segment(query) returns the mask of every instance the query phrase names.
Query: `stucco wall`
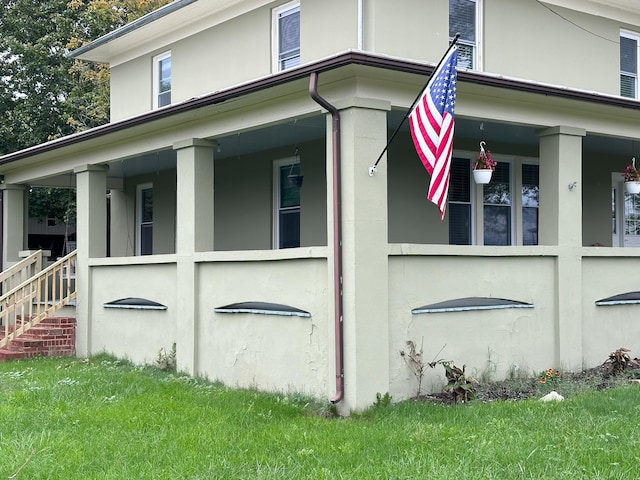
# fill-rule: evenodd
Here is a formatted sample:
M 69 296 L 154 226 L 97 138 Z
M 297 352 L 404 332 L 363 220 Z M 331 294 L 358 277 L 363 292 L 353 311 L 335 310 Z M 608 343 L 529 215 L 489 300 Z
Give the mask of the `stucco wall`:
M 639 290 L 631 279 L 637 278 L 637 258 L 629 258 L 622 256 L 618 258 L 611 258 L 595 256 L 591 258 L 583 257 L 582 264 L 583 304 L 582 308 L 584 339 L 583 348 L 585 365 L 589 367 L 603 363 L 611 352 L 621 347 L 629 348 L 633 357 L 637 356 L 640 349 L 640 324 L 638 320 L 638 305 L 595 306 L 595 302 L 604 298 L 619 294 Z
M 619 91 L 619 22 L 554 6 L 552 11 L 539 2 L 494 0 L 483 2 L 484 8 L 480 47 L 484 72 L 617 95 Z M 274 3 L 224 21 L 216 17 L 211 19 L 213 26 L 187 38 L 164 45 L 157 41 L 149 45 L 147 54 L 114 66 L 112 70 L 112 120 L 118 120 L 150 110 L 152 105 L 152 57 L 170 49 L 172 53 L 172 102 L 178 102 L 272 74 L 271 9 L 284 1 Z M 364 2 L 362 44 L 363 50 L 426 62 L 437 63 L 448 44 L 448 0 L 404 0 L 398 1 L 376 0 Z M 332 0 L 319 1 L 301 0 L 301 63 L 307 63 L 358 47 L 358 26 L 357 3 Z M 532 28 L 522 28 L 523 18 Z M 544 34 L 537 26 L 544 25 Z
M 423 349 L 425 362 L 441 359 L 453 361 L 458 366 L 466 365 L 466 371 L 473 376 L 490 375 L 494 378 L 504 378 L 514 368 L 532 372 L 555 366 L 556 360 L 554 314 L 556 303 L 554 283 L 555 258 L 532 256 L 499 257 L 491 256 L 482 257 L 465 254 L 458 256 L 392 256 L 389 263 L 390 385 L 389 390 L 394 399 L 409 398 L 417 393 L 417 380 L 399 353 L 407 350 L 406 342 L 411 341 Z M 482 296 L 502 298 L 532 303 L 534 308 L 521 308 L 418 314 L 413 316 L 410 310 L 429 304 L 469 296 Z M 423 392 L 438 391 L 445 382 L 443 367 L 427 368 L 423 382 Z
M 92 286 L 90 333 L 90 353 L 107 352 L 140 364 L 153 364 L 161 347 L 169 351 L 176 338 L 176 312 L 175 264 L 149 264 L 147 265 L 127 265 L 94 267 L 90 270 Z M 135 297 L 144 298 L 167 306 L 167 310 L 144 310 L 104 308 L 103 304 L 126 297 Z
M 200 264 L 198 276 L 200 305 L 199 310 L 200 321 L 197 328 L 198 353 L 197 362 L 199 373 L 227 384 L 271 390 L 303 392 L 321 396 L 329 395 L 330 359 L 333 354 L 329 347 L 329 321 L 332 305 L 327 295 L 327 259 L 292 259 L 283 261 L 210 263 Z M 242 301 L 262 301 L 290 305 L 309 312 L 311 317 L 269 315 L 242 313 L 214 313 L 214 308 Z

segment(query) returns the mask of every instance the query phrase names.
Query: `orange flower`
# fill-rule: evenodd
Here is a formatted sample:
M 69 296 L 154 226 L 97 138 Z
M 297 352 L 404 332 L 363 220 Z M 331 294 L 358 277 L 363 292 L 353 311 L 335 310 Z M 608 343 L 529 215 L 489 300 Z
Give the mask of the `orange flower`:
M 545 382 L 546 384 L 546 378 L 544 377 L 542 377 L 537 379 L 538 383 L 544 384 Z
M 550 368 L 546 370 L 546 376 L 548 377 L 552 377 L 554 372 L 552 368 Z

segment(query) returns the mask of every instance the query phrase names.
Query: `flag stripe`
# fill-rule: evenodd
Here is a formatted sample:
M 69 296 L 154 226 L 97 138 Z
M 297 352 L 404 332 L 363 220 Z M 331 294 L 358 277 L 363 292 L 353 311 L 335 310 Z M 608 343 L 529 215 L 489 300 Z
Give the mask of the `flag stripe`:
M 431 178 L 427 198 L 438 206 L 443 220 L 445 214 L 449 183 L 450 164 L 453 148 L 454 118 L 454 110 L 456 95 L 457 67 L 457 47 L 453 46 L 431 78 L 409 116 L 409 122 L 412 139 L 418 155 Z

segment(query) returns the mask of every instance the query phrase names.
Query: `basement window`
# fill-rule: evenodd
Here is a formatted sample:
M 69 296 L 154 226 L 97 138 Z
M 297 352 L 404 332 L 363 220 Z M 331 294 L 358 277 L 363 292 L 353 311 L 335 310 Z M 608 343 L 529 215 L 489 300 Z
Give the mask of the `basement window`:
M 236 303 L 220 307 L 214 308 L 214 312 L 219 313 L 246 313 L 272 315 L 299 316 L 300 317 L 311 317 L 311 313 L 288 305 L 264 302 L 249 301 L 245 302 Z
M 451 312 L 484 310 L 514 308 L 533 308 L 533 304 L 513 300 L 489 297 L 465 297 L 427 305 L 416 308 L 411 311 L 412 314 Z
M 102 305 L 104 308 L 127 309 L 156 310 L 167 310 L 167 306 L 161 304 L 144 298 L 138 298 L 128 297 L 109 302 Z
M 640 304 L 640 291 L 634 291 L 616 295 L 602 299 L 595 302 L 596 306 L 608 306 L 619 305 L 636 304 Z

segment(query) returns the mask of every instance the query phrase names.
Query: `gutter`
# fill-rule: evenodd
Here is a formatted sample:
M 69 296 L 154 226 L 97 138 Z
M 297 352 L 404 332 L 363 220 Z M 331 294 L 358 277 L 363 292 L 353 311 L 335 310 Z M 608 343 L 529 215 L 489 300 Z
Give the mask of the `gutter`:
M 8 154 L 0 156 L 0 165 L 5 165 L 12 162 L 106 135 L 157 120 L 221 103 L 269 88 L 304 79 L 313 73 L 317 74 L 349 66 L 362 66 L 425 76 L 433 73 L 435 65 L 427 64 L 370 53 L 349 51 L 322 60 L 261 78 L 223 90 L 138 115 L 121 121 L 110 123 Z M 490 87 L 579 101 L 634 110 L 639 110 L 640 104 L 638 100 L 528 81 L 474 71 L 460 70 L 458 74 L 458 81 Z
M 332 140 L 333 216 L 333 258 L 334 300 L 335 346 L 336 392 L 330 401 L 335 404 L 342 400 L 344 396 L 344 363 L 343 320 L 343 295 L 342 284 L 343 274 L 342 249 L 341 187 L 340 122 L 339 110 L 319 95 L 317 90 L 318 72 L 312 72 L 310 76 L 309 91 L 311 98 L 324 108 L 329 111 L 332 117 Z

